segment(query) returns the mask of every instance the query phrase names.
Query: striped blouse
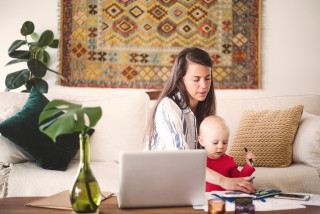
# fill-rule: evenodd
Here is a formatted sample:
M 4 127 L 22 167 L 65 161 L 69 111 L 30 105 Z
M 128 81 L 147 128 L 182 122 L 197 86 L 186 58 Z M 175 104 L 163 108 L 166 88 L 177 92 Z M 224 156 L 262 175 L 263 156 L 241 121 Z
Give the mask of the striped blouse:
M 155 118 L 154 129 L 154 133 L 151 140 L 151 150 L 175 150 L 196 149 L 198 138 L 197 130 L 196 125 L 196 118 L 190 108 L 188 107 L 185 109 L 180 109 L 179 107 L 171 98 L 165 97 L 159 104 L 156 111 Z

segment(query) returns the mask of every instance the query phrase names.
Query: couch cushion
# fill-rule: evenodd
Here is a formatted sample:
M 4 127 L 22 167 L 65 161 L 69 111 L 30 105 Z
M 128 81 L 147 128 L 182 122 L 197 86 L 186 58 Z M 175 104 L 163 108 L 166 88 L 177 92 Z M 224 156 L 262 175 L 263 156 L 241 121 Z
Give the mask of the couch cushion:
M 265 110 L 261 111 L 247 110 L 243 112 L 235 137 L 228 154 L 234 158 L 235 162 L 239 165 L 245 165 L 244 150 L 245 145 L 256 157 L 255 166 L 276 167 L 285 167 L 289 166 L 292 160 L 292 146 L 302 113 L 303 109 L 303 105 L 298 105 L 290 108 L 278 110 Z
M 33 159 L 29 156 L 22 150 L 8 139 L 4 137 L 0 134 L 0 163 L 4 163 L 6 165 L 14 164 L 22 162 L 31 161 Z M 1 123 L 14 115 L 21 110 L 19 108 L 15 106 L 11 106 L 3 112 L 0 112 L 0 123 Z
M 263 188 L 281 190 L 282 192 L 293 193 L 309 193 L 320 194 L 320 170 L 303 164 L 292 164 L 288 167 L 284 168 L 256 167 L 256 171 L 254 172 L 255 178 L 253 182 L 254 186 L 258 189 L 259 188 Z
M 79 133 L 58 136 L 56 144 L 46 135 L 40 132 L 38 122 L 39 116 L 43 108 L 50 101 L 34 88 L 31 91 L 28 99 L 21 111 L 0 124 L 0 133 L 18 146 L 35 160 L 37 164 L 46 169 L 62 170 L 66 170 L 70 161 L 75 155 L 79 148 Z
M 92 151 L 94 155 L 93 160 L 107 161 L 111 160 L 118 161 L 120 151 L 140 151 L 145 148 L 144 139 L 144 135 L 148 120 L 148 97 L 146 93 L 142 92 L 130 95 L 126 95 L 104 100 L 101 104 L 103 111 L 102 121 L 97 124 L 96 129 L 100 131 L 98 132 L 89 139 L 93 142 L 92 147 Z
M 144 140 L 144 135 L 148 121 L 149 99 L 148 95 L 144 91 L 134 90 L 102 89 L 97 88 L 93 89 L 80 89 L 84 92 L 82 96 L 72 91 L 72 94 L 68 94 L 68 90 L 63 94 L 53 93 L 48 95 L 48 99 L 62 99 L 76 103 L 80 103 L 87 107 L 98 106 L 102 107 L 102 116 L 95 127 L 95 133 L 90 137 L 91 157 L 91 161 L 118 161 L 120 151 L 142 151 L 145 147 Z M 79 153 L 75 158 L 79 160 Z
M 234 136 L 238 127 L 241 115 L 243 111 L 249 109 L 258 111 L 267 109 L 274 110 L 287 108 L 296 105 L 304 105 L 304 110 L 312 114 L 320 115 L 320 95 L 287 95 L 285 96 L 262 97 L 246 98 L 241 98 L 238 96 L 234 98 L 224 96 L 217 96 L 217 114 L 226 120 L 230 129 L 230 133 L 229 144 L 233 143 Z M 218 90 L 216 94 L 218 95 Z
M 300 122 L 296 137 L 294 141 L 293 148 L 293 161 L 297 163 L 303 163 L 307 165 L 315 167 L 320 168 L 320 116 L 311 114 L 307 113 L 309 112 L 304 111 Z
M 68 169 L 66 171 L 46 170 L 39 167 L 33 162 L 28 162 L 12 165 L 12 167 L 8 181 L 8 192 L 7 197 L 19 197 L 42 196 L 48 196 L 70 189 L 74 181 L 79 165 L 79 160 L 72 160 L 69 165 Z M 90 166 L 101 190 L 106 192 L 108 191 L 117 193 L 119 188 L 119 164 L 112 162 L 95 162 L 91 161 Z

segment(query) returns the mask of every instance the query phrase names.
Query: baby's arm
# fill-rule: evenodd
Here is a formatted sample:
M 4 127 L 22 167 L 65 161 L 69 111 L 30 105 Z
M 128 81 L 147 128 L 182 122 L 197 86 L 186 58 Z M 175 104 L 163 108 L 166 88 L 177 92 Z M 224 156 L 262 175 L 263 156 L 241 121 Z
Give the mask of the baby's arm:
M 246 163 L 240 172 L 237 168 L 234 168 L 230 173 L 230 177 L 234 178 L 239 177 L 247 177 L 252 175 L 255 170 L 255 169 L 250 166 L 247 164 Z
M 233 164 L 230 169 L 229 174 L 229 176 L 233 178 L 240 177 L 244 177 L 251 176 L 252 174 L 255 170 L 252 166 L 246 163 L 240 172 L 239 168 L 238 170 L 238 166 L 234 161 L 233 159 Z
M 234 177 L 232 178 L 239 177 L 246 177 L 252 175 L 252 174 L 255 170 L 253 166 L 251 164 L 249 160 L 251 157 L 253 162 L 255 161 L 255 156 L 249 151 L 245 153 L 246 163 L 240 172 L 238 169 L 238 168 L 237 164 L 233 161 L 234 165 L 233 166 L 229 172 L 230 177 Z
M 245 155 L 246 163 L 253 168 L 254 166 L 251 164 L 250 159 L 254 162 L 253 163 L 255 162 L 255 155 L 251 152 L 249 151 L 245 153 Z

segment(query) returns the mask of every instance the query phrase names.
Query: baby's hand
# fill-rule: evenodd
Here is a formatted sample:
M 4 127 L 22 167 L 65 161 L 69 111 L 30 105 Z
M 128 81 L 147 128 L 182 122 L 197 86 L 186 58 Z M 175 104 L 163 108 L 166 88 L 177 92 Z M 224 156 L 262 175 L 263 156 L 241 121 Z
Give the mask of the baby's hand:
M 251 158 L 254 164 L 255 160 L 255 155 L 253 154 L 249 151 L 247 152 L 246 152 L 245 156 L 246 162 L 249 166 L 254 167 L 250 162 L 249 159 Z

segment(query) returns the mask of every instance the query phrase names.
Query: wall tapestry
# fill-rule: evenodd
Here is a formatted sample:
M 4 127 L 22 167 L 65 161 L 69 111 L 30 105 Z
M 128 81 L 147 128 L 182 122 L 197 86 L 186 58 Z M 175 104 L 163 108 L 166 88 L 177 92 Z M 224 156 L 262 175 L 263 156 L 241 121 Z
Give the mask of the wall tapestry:
M 260 43 L 260 12 L 261 4 L 260 0 L 124 0 L 61 0 L 61 18 L 60 31 L 61 35 L 60 52 L 60 72 L 66 78 L 59 83 L 65 86 L 94 87 L 110 87 L 129 88 L 162 89 L 167 79 L 176 56 L 184 47 L 196 46 L 206 50 L 214 61 L 213 73 L 215 88 L 220 89 L 236 88 L 247 89 L 255 89 L 260 88 L 259 41 Z

